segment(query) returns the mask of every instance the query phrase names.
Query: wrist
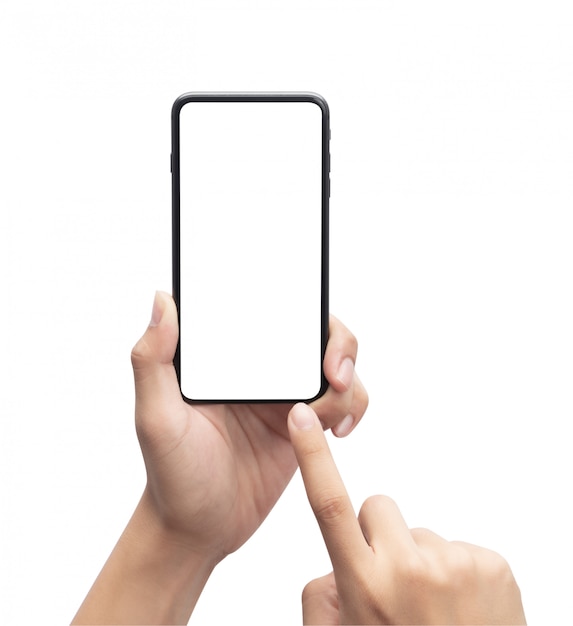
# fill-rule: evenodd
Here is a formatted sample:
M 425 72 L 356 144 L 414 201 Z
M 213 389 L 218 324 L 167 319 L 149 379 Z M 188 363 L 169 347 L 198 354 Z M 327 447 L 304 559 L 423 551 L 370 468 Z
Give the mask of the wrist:
M 113 624 L 137 623 L 142 624 L 186 624 L 205 585 L 218 560 L 192 549 L 186 541 L 164 525 L 157 514 L 147 490 L 143 495 L 117 544 L 73 621 L 74 624 L 90 623 Z
M 217 564 L 217 560 L 210 554 L 194 549 L 187 537 L 165 525 L 158 514 L 146 488 L 124 533 L 126 547 L 139 556 L 142 569 L 150 579 L 160 584 L 163 598 L 167 607 L 180 606 L 181 612 L 186 614 L 185 622 L 187 621 L 211 573 Z

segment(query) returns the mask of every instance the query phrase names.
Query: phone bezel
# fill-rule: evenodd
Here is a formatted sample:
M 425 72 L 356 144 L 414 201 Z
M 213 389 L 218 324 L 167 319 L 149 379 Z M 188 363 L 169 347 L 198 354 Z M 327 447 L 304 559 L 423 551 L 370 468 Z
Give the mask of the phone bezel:
M 324 394 L 328 386 L 322 365 L 328 339 L 329 311 L 329 208 L 330 186 L 330 121 L 329 108 L 325 99 L 317 93 L 311 92 L 187 92 L 176 98 L 172 108 L 171 125 L 172 152 L 171 157 L 172 191 L 172 281 L 173 295 L 177 308 L 178 321 L 181 325 L 180 279 L 181 275 L 180 257 L 180 112 L 185 105 L 191 102 L 311 102 L 320 107 L 322 114 L 322 186 L 321 218 L 322 222 L 321 235 L 321 349 L 322 353 L 321 370 L 321 384 L 318 392 L 313 398 L 279 398 L 227 399 L 192 398 L 186 397 L 181 388 L 181 349 L 180 332 L 174 359 L 174 364 L 181 393 L 184 400 L 191 404 L 210 404 L 235 403 L 239 404 L 262 403 L 286 403 L 290 404 L 301 401 L 308 402 L 315 400 Z

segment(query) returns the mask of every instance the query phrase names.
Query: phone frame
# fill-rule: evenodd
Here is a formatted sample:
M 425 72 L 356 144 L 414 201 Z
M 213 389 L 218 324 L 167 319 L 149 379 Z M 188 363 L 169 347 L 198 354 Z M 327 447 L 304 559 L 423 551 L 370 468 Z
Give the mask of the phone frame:
M 280 403 L 311 402 L 324 394 L 328 386 L 323 367 L 324 356 L 328 339 L 329 313 L 329 208 L 330 186 L 330 118 L 328 104 L 322 96 L 313 92 L 187 92 L 178 97 L 173 104 L 171 118 L 171 136 L 172 144 L 171 163 L 172 185 L 172 280 L 173 295 L 177 308 L 178 321 L 181 325 L 180 279 L 181 275 L 180 259 L 180 112 L 185 105 L 191 102 L 311 102 L 320 107 L 322 113 L 321 224 L 321 353 L 321 382 L 319 392 L 313 398 L 221 399 L 198 399 L 186 397 L 181 389 L 181 343 L 179 334 L 174 360 L 174 364 L 181 393 L 184 400 L 191 404 L 210 404 L 235 403 L 239 404 L 262 403 Z

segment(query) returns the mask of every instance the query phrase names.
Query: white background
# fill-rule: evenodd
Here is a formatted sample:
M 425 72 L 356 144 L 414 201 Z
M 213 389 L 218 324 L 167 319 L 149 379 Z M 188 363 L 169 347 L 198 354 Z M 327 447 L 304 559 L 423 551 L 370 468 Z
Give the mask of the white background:
M 411 526 L 427 526 L 446 537 L 471 541 L 501 551 L 513 565 L 531 624 L 564 623 L 570 616 L 572 539 L 571 442 L 573 351 L 573 14 L 567 1 L 282 1 L 4 0 L 0 9 L 0 182 L 2 297 L 0 480 L 0 621 L 11 624 L 61 624 L 69 622 L 128 519 L 145 481 L 132 421 L 133 397 L 129 351 L 148 323 L 155 288 L 170 289 L 170 107 L 175 97 L 186 90 L 315 90 L 329 101 L 332 121 L 331 308 L 359 337 L 359 368 L 372 402 L 363 423 L 349 439 L 333 442 L 334 453 L 357 508 L 372 492 L 394 496 Z M 251 541 L 216 570 L 193 616 L 197 624 L 291 624 L 299 622 L 299 598 L 304 582 L 329 570 L 327 558 L 297 476 L 276 508 Z

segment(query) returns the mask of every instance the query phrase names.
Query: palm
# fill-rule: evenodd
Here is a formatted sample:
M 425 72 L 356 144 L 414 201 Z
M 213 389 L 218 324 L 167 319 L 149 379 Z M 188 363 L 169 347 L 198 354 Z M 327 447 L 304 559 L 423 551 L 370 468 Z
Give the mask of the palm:
M 155 486 L 171 524 L 191 535 L 203 549 L 218 553 L 221 558 L 241 546 L 262 522 L 286 486 L 295 470 L 296 461 L 287 433 L 286 418 L 290 405 L 213 405 L 189 406 L 181 402 L 177 415 L 171 415 L 169 434 L 165 432 L 160 446 L 155 446 L 155 453 L 163 458 L 161 475 L 154 476 L 150 483 Z

